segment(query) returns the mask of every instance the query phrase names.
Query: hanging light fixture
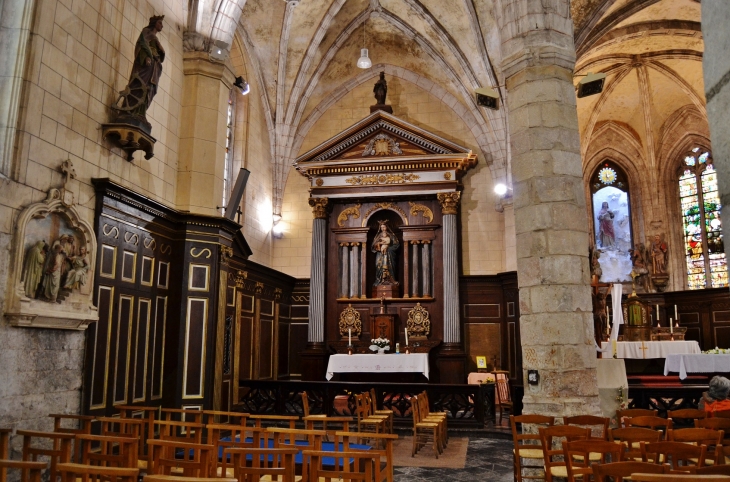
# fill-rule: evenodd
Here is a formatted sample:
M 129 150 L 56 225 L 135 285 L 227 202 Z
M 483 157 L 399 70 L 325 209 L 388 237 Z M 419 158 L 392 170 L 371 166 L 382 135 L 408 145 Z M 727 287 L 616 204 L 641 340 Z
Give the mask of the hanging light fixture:
M 357 67 L 363 69 L 367 69 L 371 67 L 372 63 L 369 57 L 367 48 L 361 48 L 361 55 L 357 62 Z M 366 43 L 365 38 L 365 30 L 367 24 L 363 23 L 363 45 L 367 44 Z

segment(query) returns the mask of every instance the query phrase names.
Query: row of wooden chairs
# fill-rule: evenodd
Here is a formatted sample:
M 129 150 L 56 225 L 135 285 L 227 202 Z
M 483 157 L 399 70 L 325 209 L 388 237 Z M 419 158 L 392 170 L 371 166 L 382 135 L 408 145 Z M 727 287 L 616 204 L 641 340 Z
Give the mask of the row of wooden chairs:
M 431 412 L 430 410 L 427 392 L 425 391 L 410 399 L 412 412 L 413 424 L 412 457 L 416 454 L 421 447 L 431 443 L 435 457 L 438 458 L 448 444 L 447 414 L 443 412 Z

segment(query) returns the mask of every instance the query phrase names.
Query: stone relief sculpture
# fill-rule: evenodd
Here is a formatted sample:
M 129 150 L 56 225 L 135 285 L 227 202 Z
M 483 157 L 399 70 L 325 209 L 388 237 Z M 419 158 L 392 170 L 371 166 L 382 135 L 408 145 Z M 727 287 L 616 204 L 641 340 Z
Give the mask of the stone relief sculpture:
M 73 164 L 65 160 L 61 167 L 65 177 L 63 189 L 51 188 L 45 201 L 32 204 L 24 209 L 15 221 L 16 226 L 11 253 L 9 278 L 4 315 L 12 326 L 72 329 L 85 329 L 89 323 L 98 320 L 98 314 L 93 302 L 93 269 L 96 252 L 96 237 L 90 224 L 81 218 L 74 205 L 74 195 L 66 188 L 73 178 Z
M 396 252 L 400 246 L 400 242 L 388 225 L 388 220 L 383 221 L 378 221 L 379 225 L 378 232 L 375 237 L 371 246 L 372 252 L 376 253 L 376 274 L 373 286 L 398 284 L 394 277 L 396 272 L 397 263 Z
M 649 272 L 647 267 L 646 254 L 646 249 L 643 243 L 637 243 L 631 252 L 632 262 L 632 269 L 641 284 L 645 292 L 649 292 L 648 276 Z

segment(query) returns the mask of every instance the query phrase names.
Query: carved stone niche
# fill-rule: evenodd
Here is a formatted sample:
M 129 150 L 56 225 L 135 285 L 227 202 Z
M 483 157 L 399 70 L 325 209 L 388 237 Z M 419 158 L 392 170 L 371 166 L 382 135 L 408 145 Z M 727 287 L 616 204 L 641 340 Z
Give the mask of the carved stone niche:
M 94 269 L 97 249 L 96 238 L 92 226 L 83 220 L 73 206 L 64 203 L 66 189 L 51 189 L 46 200 L 29 206 L 21 212 L 16 222 L 11 257 L 6 309 L 4 315 L 11 326 L 81 330 L 85 330 L 90 323 L 98 320 L 98 312 L 93 302 Z

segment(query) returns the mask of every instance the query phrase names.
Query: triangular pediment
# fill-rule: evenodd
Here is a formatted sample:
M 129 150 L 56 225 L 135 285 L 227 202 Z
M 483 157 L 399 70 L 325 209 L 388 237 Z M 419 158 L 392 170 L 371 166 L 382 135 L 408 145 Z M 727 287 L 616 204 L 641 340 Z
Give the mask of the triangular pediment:
M 331 161 L 359 159 L 389 158 L 401 156 L 413 157 L 452 154 L 468 154 L 470 149 L 456 144 L 383 111 L 377 111 L 297 158 L 296 165 L 312 162 L 317 163 Z

